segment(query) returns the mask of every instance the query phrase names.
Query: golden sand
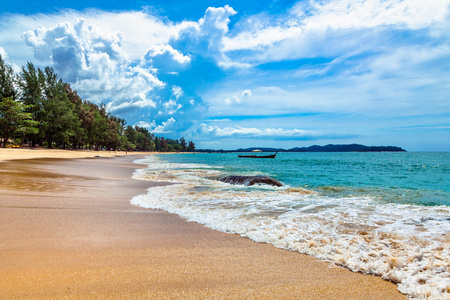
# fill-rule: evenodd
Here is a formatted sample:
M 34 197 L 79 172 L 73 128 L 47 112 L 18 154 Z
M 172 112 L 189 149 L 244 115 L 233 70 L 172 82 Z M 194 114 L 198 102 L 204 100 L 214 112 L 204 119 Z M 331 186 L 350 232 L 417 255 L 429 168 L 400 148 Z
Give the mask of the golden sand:
M 130 162 L 138 157 L 124 156 L 111 158 L 89 158 L 72 160 L 46 159 L 3 161 L 0 166 L 0 299 L 242 299 L 406 299 L 397 290 L 395 285 L 380 278 L 352 272 L 299 253 L 278 249 L 266 244 L 259 244 L 235 235 L 221 233 L 162 211 L 145 209 L 128 204 L 130 199 L 156 183 L 131 179 L 131 174 L 139 165 Z
M 140 152 L 112 151 L 103 150 L 99 151 L 89 150 L 65 150 L 55 149 L 33 148 L 0 148 L 0 161 L 9 160 L 25 159 L 44 158 L 63 158 L 67 159 L 72 158 L 86 158 L 99 156 L 104 157 L 111 157 L 127 155 L 148 154 L 153 154 L 149 152 L 144 153 Z

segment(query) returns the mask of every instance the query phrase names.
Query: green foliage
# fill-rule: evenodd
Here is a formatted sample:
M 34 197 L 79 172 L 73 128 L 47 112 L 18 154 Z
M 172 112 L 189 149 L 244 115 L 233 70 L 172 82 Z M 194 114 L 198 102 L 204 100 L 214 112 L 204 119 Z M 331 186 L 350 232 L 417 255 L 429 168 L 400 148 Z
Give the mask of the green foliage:
M 33 119 L 39 123 L 38 127 L 39 129 L 37 133 L 27 135 L 28 139 L 32 142 L 33 146 L 41 142 L 45 136 L 45 131 L 43 117 L 44 119 L 44 107 L 43 109 L 44 96 L 45 78 L 44 74 L 40 69 L 36 69 L 32 63 L 28 62 L 26 67 L 22 67 L 22 71 L 19 77 L 18 83 L 21 91 L 21 100 L 24 105 L 26 105 L 26 112 L 31 113 Z
M 44 91 L 45 97 L 43 103 L 43 119 L 42 119 L 45 132 L 45 137 L 49 148 L 53 148 L 53 143 L 65 147 L 69 144 L 71 139 L 75 134 L 75 127 L 80 123 L 74 111 L 74 105 L 69 100 L 65 84 L 63 83 L 61 79 L 57 80 L 57 77 L 52 68 L 45 68 L 45 77 L 46 85 Z
M 43 70 L 37 68 L 29 61 L 17 78 L 16 78 L 11 67 L 5 63 L 0 55 L 0 135 L 3 139 L 4 147 L 9 138 L 14 138 L 18 141 L 27 142 L 34 146 L 39 145 L 46 145 L 50 148 L 57 147 L 87 148 L 99 150 L 103 148 L 114 150 L 118 149 L 132 151 L 194 151 L 195 147 L 193 142 L 186 143 L 185 139 L 175 140 L 155 136 L 145 128 L 136 126 L 126 126 L 126 120 L 108 114 L 106 104 L 98 105 L 80 98 L 75 90 L 60 79 L 52 68 L 48 67 Z
M 0 100 L 7 98 L 16 99 L 17 93 L 17 92 L 14 86 L 15 80 L 14 72 L 13 71 L 12 67 L 6 64 L 3 59 L 1 55 L 0 56 Z
M 11 98 L 3 98 L 0 104 L 0 135 L 3 139 L 3 147 L 6 147 L 7 142 L 9 138 L 15 138 L 18 136 L 24 136 L 25 134 L 38 132 L 36 126 L 37 122 L 32 120 L 31 115 L 32 114 L 24 112 L 25 108 L 21 103 L 16 101 Z
M 191 140 L 188 145 L 187 151 L 190 152 L 194 152 L 195 150 L 195 145 Z

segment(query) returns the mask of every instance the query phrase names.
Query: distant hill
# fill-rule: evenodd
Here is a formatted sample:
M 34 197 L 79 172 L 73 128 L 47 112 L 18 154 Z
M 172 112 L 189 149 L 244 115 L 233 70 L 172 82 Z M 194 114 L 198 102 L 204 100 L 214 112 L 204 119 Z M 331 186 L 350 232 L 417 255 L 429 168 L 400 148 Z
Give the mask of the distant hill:
M 290 152 L 405 152 L 407 151 L 399 147 L 393 146 L 367 146 L 359 144 L 352 144 L 340 145 L 328 144 L 330 145 L 322 146 L 315 145 L 308 147 L 298 148 L 294 148 L 287 150 Z
M 321 146 L 315 145 L 307 147 L 297 147 L 289 149 L 277 148 L 258 147 L 244 148 L 240 148 L 236 150 L 221 150 L 199 149 L 195 150 L 198 152 L 251 152 L 256 149 L 261 150 L 264 152 L 405 152 L 407 151 L 399 147 L 393 146 L 367 146 L 359 144 L 342 144 L 340 145 L 330 144 L 325 146 Z

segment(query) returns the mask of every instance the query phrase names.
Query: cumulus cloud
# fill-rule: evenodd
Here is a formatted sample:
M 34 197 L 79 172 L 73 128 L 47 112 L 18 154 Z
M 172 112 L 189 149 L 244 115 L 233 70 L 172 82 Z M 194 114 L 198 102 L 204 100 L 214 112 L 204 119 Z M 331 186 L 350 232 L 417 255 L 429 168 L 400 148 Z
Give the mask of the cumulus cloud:
M 169 133 L 173 131 L 174 125 L 176 121 L 174 118 L 171 118 L 164 122 L 162 122 L 162 124 L 155 127 L 150 131 L 153 133 L 160 134 L 165 133 Z
M 73 18 L 74 22 L 66 20 L 57 24 L 48 23 L 44 15 L 44 24 L 33 30 L 27 30 L 22 34 L 23 40 L 32 49 L 36 59 L 44 64 L 54 67 L 57 73 L 64 81 L 68 81 L 78 92 L 82 98 L 96 103 L 106 103 L 108 111 L 140 126 L 148 128 L 154 133 L 175 134 L 188 128 L 199 118 L 200 112 L 204 109 L 201 98 L 196 95 L 192 88 L 185 90 L 186 82 L 182 80 L 172 84 L 170 80 L 182 77 L 179 74 L 192 67 L 190 54 L 174 48 L 168 42 L 175 37 L 177 30 L 175 25 L 165 25 L 149 16 L 143 18 L 143 13 L 132 12 L 116 13 L 96 12 L 83 13 L 86 18 Z M 144 49 L 142 45 L 137 46 L 141 52 L 139 56 L 135 49 L 130 50 L 136 34 L 129 30 L 131 25 L 120 28 L 102 21 L 114 19 L 114 15 L 120 23 L 135 16 L 142 27 L 135 28 L 135 32 L 143 32 L 142 43 L 148 47 Z M 155 25 L 162 32 L 158 35 L 145 27 Z M 153 36 L 151 43 L 144 39 L 145 35 Z M 66 11 L 63 15 L 70 15 Z
M 47 29 L 42 26 L 33 31 L 28 31 L 23 34 L 23 37 L 28 46 L 33 47 L 35 58 L 41 61 L 46 61 L 51 60 L 55 69 L 67 80 L 71 82 L 75 82 L 80 79 L 110 77 L 115 72 L 122 71 L 125 66 L 128 59 L 126 54 L 122 51 L 121 46 L 122 36 L 118 33 L 113 32 L 94 26 L 85 26 L 85 19 L 77 19 L 73 26 L 68 22 L 58 24 L 51 28 Z
M 15 14 L 3 14 L 0 18 L 0 44 L 9 52 L 14 48 L 14 59 L 21 59 L 15 63 L 21 64 L 25 61 L 29 60 L 33 54 L 28 47 L 23 47 L 23 42 L 21 39 L 21 34 L 31 29 L 33 30 L 41 26 L 45 28 L 50 28 L 60 23 L 65 23 L 69 20 L 84 19 L 87 27 L 92 26 L 105 29 L 112 32 L 120 33 L 122 38 L 121 43 L 122 49 L 133 62 L 139 61 L 146 51 L 156 45 L 162 45 L 167 44 L 170 39 L 176 35 L 178 29 L 176 29 L 171 22 L 165 22 L 160 18 L 151 14 L 147 10 L 137 11 L 126 11 L 110 12 L 97 9 L 87 9 L 82 11 L 70 10 L 60 10 L 54 13 L 48 14 L 23 15 Z M 44 62 L 48 64 L 49 60 Z
M 156 121 L 147 122 L 149 121 L 140 121 L 134 124 L 137 126 L 147 128 L 151 133 L 160 134 L 164 134 L 171 133 L 174 128 L 176 121 L 174 118 L 170 118 L 165 121 L 160 124 L 162 125 L 156 125 Z
M 185 69 L 189 65 L 191 58 L 174 49 L 169 45 L 156 45 L 147 51 L 145 55 L 143 60 L 141 61 L 141 65 L 151 66 L 161 71 L 161 70 L 168 73 L 176 73 L 181 70 Z
M 226 5 L 223 7 L 209 7 L 206 11 L 204 17 L 197 22 L 183 22 L 177 26 L 178 32 L 177 36 L 172 41 L 177 47 L 184 50 L 185 52 L 194 54 L 213 61 L 220 66 L 225 68 L 239 66 L 243 66 L 246 64 L 231 61 L 223 52 L 224 44 L 223 42 L 225 37 L 229 30 L 230 17 L 238 13 L 231 7 Z
M 150 108 L 156 108 L 156 103 L 152 100 L 147 98 L 147 96 L 143 93 L 135 94 L 136 98 L 129 101 L 125 101 L 115 106 L 113 102 L 108 103 L 107 105 L 107 109 L 109 112 L 116 113 L 124 112 L 137 109 Z
M 74 26 L 69 22 L 61 23 L 48 29 L 42 26 L 35 30 L 24 32 L 23 37 L 28 46 L 33 47 L 36 58 L 42 61 L 50 60 L 57 73 L 65 80 L 69 82 L 84 96 L 94 102 L 109 102 L 110 111 L 118 111 L 134 107 L 155 106 L 153 101 L 145 99 L 152 90 L 163 87 L 164 83 L 157 78 L 151 69 L 146 69 L 139 66 L 130 67 L 128 56 L 121 48 L 122 34 L 92 25 L 87 27 L 85 19 L 76 19 Z

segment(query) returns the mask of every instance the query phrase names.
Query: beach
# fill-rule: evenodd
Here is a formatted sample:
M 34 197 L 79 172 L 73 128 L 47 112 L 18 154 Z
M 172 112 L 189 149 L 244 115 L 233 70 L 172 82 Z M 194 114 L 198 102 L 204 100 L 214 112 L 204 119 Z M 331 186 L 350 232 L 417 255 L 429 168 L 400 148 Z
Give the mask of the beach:
M 129 204 L 133 196 L 145 193 L 148 188 L 167 184 L 131 178 L 135 169 L 146 167 L 132 162 L 144 155 L 87 151 L 1 149 L 0 157 L 0 298 L 107 299 L 156 299 L 362 299 L 407 299 L 397 289 L 396 285 L 377 277 L 353 272 L 299 253 L 276 248 L 268 244 L 254 242 L 236 235 L 219 232 L 160 210 L 147 209 Z

